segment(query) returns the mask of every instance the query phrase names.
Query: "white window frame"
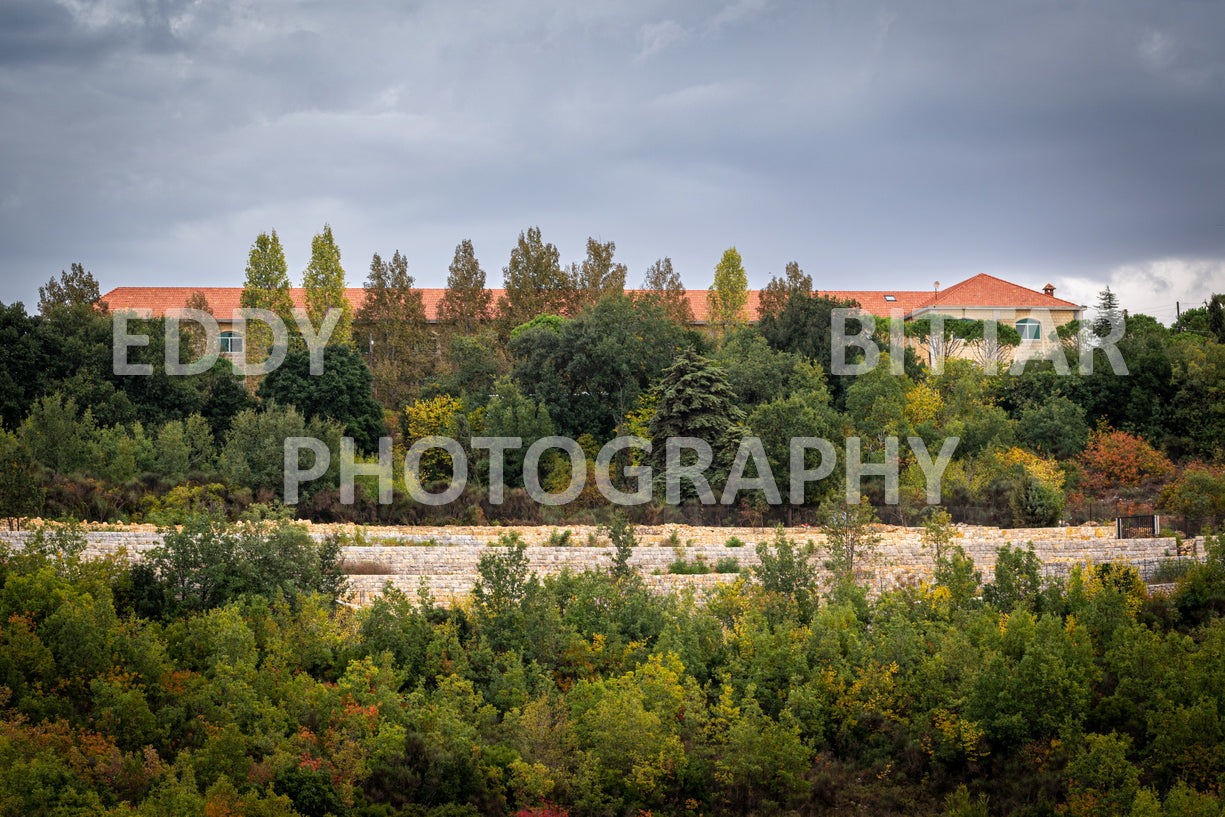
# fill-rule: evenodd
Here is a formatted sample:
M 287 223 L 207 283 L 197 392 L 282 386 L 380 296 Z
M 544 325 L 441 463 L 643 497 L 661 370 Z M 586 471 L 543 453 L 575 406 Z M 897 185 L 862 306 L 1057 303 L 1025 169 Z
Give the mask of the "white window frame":
M 220 352 L 223 354 L 242 354 L 244 350 L 245 344 L 244 338 L 241 334 L 231 331 L 225 331 L 220 334 Z
M 1022 318 L 1017 321 L 1015 327 L 1021 337 L 1022 341 L 1040 340 L 1042 337 L 1042 327 L 1041 322 L 1032 318 Z

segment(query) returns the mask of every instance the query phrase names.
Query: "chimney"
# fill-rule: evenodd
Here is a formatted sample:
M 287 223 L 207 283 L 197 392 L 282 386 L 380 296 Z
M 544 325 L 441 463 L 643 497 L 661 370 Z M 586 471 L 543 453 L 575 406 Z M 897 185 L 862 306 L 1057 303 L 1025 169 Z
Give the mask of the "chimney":
M 1043 291 L 1046 296 L 1054 298 L 1055 286 L 1049 283 L 1043 287 Z

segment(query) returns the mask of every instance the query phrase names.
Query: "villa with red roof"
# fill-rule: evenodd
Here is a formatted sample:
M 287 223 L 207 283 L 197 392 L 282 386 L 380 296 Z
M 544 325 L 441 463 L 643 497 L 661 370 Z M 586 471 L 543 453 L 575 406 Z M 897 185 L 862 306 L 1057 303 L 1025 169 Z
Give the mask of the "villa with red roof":
M 900 317 L 908 321 L 930 315 L 993 321 L 1015 327 L 1023 340 L 1015 355 L 1020 358 L 1044 356 L 1057 327 L 1082 318 L 1084 307 L 1056 297 L 1049 283 L 1040 292 L 983 273 L 944 289 L 925 291 L 895 290 L 820 290 L 815 294 L 858 302 L 861 309 L 881 318 Z M 195 293 L 203 294 L 222 332 L 222 351 L 239 353 L 242 340 L 231 319 L 240 307 L 241 287 L 117 287 L 101 297 L 112 311 L 131 310 L 143 317 L 161 317 L 170 309 L 182 308 Z M 420 288 L 427 322 L 436 323 L 445 288 Z M 708 324 L 707 290 L 685 291 L 697 326 Z M 348 288 L 345 295 L 356 315 L 365 299 L 365 288 Z M 759 291 L 750 291 L 745 316 L 754 323 L 759 317 Z M 305 308 L 304 289 L 294 288 L 289 291 L 295 308 Z M 506 292 L 495 288 L 491 292 L 495 308 Z

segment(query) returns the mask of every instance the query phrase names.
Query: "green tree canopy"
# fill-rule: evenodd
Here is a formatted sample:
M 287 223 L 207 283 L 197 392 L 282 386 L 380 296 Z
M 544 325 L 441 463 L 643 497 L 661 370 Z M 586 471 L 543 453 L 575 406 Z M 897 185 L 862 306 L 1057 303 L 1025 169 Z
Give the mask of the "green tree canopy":
M 242 308 L 255 308 L 268 310 L 277 315 L 291 332 L 297 332 L 297 325 L 293 315 L 293 304 L 290 292 L 290 283 L 284 251 L 275 230 L 270 233 L 262 233 L 257 237 L 249 252 L 240 304 Z M 253 321 L 247 324 L 245 342 L 248 348 L 248 358 L 253 361 L 260 361 L 266 358 L 272 343 L 272 330 L 261 321 Z
M 759 317 L 763 318 L 767 315 L 776 316 L 782 311 L 792 294 L 799 293 L 811 295 L 813 287 L 812 277 L 804 273 L 797 262 L 793 261 L 787 264 L 782 277 L 773 276 L 759 295 Z
M 39 320 L 27 314 L 22 302 L 6 306 L 0 304 L 0 424 L 9 429 L 15 428 L 27 414 L 33 401 L 46 390 L 50 365 L 49 350 L 40 340 L 37 331 Z
M 1087 443 L 1090 430 L 1082 407 L 1065 397 L 1057 396 L 1041 405 L 1029 408 L 1022 412 L 1017 428 L 1017 437 L 1020 442 L 1037 452 L 1064 460 L 1074 457 L 1082 451 Z
M 615 241 L 600 242 L 589 236 L 586 247 L 586 257 L 581 265 L 572 265 L 571 274 L 574 296 L 572 309 L 577 310 L 589 305 L 593 305 L 603 297 L 614 294 L 619 295 L 623 294 L 625 289 L 627 268 L 624 264 L 614 261 Z
M 522 439 L 522 447 L 515 449 L 506 449 L 504 457 L 504 472 L 507 485 L 518 487 L 523 485 L 523 466 L 527 449 L 537 440 L 555 434 L 555 427 L 546 405 L 521 391 L 511 378 L 500 378 L 494 386 L 495 394 L 487 405 L 485 413 L 485 430 L 487 435 L 497 437 L 518 437 Z M 482 473 L 488 475 L 487 455 L 481 457 Z
M 587 432 L 598 439 L 610 434 L 636 405 L 639 397 L 671 361 L 677 349 L 689 342 L 688 333 L 666 318 L 659 304 L 639 303 L 621 293 L 608 294 L 573 319 L 560 322 L 555 328 L 525 330 L 513 337 L 510 346 L 515 362 L 513 376 L 522 390 L 533 393 L 546 403 L 559 431 L 575 438 Z
M 656 261 L 647 269 L 643 284 L 644 293 L 642 297 L 652 300 L 656 300 L 661 304 L 665 316 L 674 323 L 686 327 L 693 323 L 694 317 L 685 287 L 678 273 L 674 271 L 670 256 Z
M 379 438 L 386 435 L 382 409 L 373 397 L 371 373 L 358 352 L 350 346 L 331 343 L 324 348 L 323 372 L 317 376 L 310 373 L 310 354 L 306 349 L 293 350 L 287 354 L 283 364 L 264 378 L 256 395 L 263 401 L 272 401 L 284 406 L 295 406 L 305 417 L 333 420 L 342 426 L 346 435 L 353 437 L 357 447 L 364 452 L 376 452 L 379 447 Z
M 1208 318 L 1208 330 L 1218 343 L 1225 344 L 1225 294 L 1213 294 L 1207 304 Z
M 426 316 L 421 292 L 413 288 L 414 280 L 408 273 L 406 259 L 397 250 L 390 261 L 384 261 L 376 252 L 372 258 L 369 276 L 364 285 L 365 299 L 356 317 L 361 322 L 358 337 L 359 345 L 364 345 L 373 379 L 375 398 L 395 411 L 418 394 L 421 382 L 432 372 L 435 358 L 433 339 L 426 323 Z
M 764 313 L 758 329 L 772 347 L 781 351 L 798 353 L 829 370 L 833 356 L 832 318 L 834 309 L 858 308 L 858 303 L 852 300 L 842 300 L 798 291 L 791 293 L 780 313 Z M 831 376 L 830 384 L 836 403 L 840 405 L 846 388 L 852 378 L 845 376 Z M 845 354 L 846 361 L 852 364 L 863 360 L 863 350 L 856 346 L 847 346 Z
M 721 338 L 731 327 L 747 321 L 748 281 L 741 257 L 734 246 L 725 251 L 715 269 L 714 280 L 708 292 L 708 321 Z
M 492 318 L 492 295 L 486 288 L 486 274 L 475 255 L 472 243 L 468 238 L 457 244 L 450 267 L 445 292 L 438 305 L 438 319 L 462 335 L 473 335 Z
M 145 613 L 154 614 L 182 611 L 199 612 L 223 606 L 245 594 L 258 594 L 272 600 L 279 592 L 290 599 L 317 591 L 333 602 L 343 590 L 345 580 L 339 563 L 340 551 L 335 542 L 316 542 L 304 527 L 287 521 L 249 525 L 238 531 L 216 518 L 197 514 L 179 528 L 162 530 L 163 544 L 146 554 L 144 570 L 138 571 Z
M 98 283 L 91 273 L 85 270 L 81 263 L 72 263 L 70 272 L 62 270 L 58 281 L 54 277 L 44 286 L 39 286 L 39 311 L 44 317 L 58 309 L 78 307 L 98 308 L 105 313 L 107 305 L 101 302 L 101 295 Z
M 311 259 L 303 274 L 303 286 L 305 290 L 306 312 L 315 330 L 319 330 L 329 309 L 340 309 L 340 318 L 328 342 L 333 344 L 352 345 L 352 307 L 347 298 L 345 272 L 341 264 L 341 254 L 329 224 L 325 224 L 322 231 L 313 237 L 311 247 Z
M 663 373 L 655 389 L 658 396 L 655 411 L 649 425 L 653 446 L 650 461 L 657 477 L 662 476 L 666 465 L 666 442 L 668 438 L 695 437 L 711 446 L 715 465 L 724 469 L 731 464 L 745 417 L 744 413 L 736 404 L 736 398 L 721 368 L 713 361 L 698 354 L 690 347 L 681 352 Z M 682 466 L 691 464 L 696 455 L 691 451 L 682 451 Z M 692 486 L 682 485 L 685 490 L 692 490 Z
M 500 323 L 504 336 L 513 328 L 541 314 L 553 313 L 564 314 L 569 311 L 572 292 L 570 280 L 561 267 L 557 248 L 553 244 L 543 242 L 539 227 L 533 227 L 520 234 L 517 245 L 512 252 L 508 265 L 503 269 L 505 297 L 498 305 Z

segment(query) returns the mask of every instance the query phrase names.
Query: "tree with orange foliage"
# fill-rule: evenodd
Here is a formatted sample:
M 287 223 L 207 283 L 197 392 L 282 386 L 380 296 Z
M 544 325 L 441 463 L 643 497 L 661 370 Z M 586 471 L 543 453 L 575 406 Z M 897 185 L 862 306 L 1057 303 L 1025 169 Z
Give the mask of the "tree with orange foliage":
M 1116 497 L 1129 489 L 1149 489 L 1156 494 L 1173 475 L 1175 467 L 1171 460 L 1143 439 L 1127 432 L 1102 427 L 1091 434 L 1089 443 L 1078 459 L 1082 472 L 1081 488 L 1088 494 L 1098 498 Z

